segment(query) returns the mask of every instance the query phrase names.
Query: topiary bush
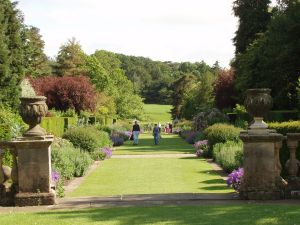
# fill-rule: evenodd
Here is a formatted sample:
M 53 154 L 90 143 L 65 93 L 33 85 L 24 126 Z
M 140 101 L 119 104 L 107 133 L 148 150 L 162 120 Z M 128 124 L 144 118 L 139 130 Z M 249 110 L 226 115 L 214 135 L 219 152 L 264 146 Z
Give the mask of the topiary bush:
M 211 152 L 215 144 L 220 143 L 224 143 L 227 141 L 233 141 L 238 142 L 239 140 L 240 128 L 234 127 L 233 125 L 217 123 L 205 129 L 203 133 L 204 133 L 205 137 L 208 140 L 210 147 Z
M 195 130 L 200 131 L 200 132 L 207 128 L 207 127 L 216 123 L 225 123 L 229 122 L 229 118 L 227 116 L 217 109 L 213 108 L 203 112 L 198 113 L 194 118 L 194 122 Z
M 233 171 L 233 170 L 238 168 L 242 166 L 243 160 L 243 142 L 241 141 L 236 142 L 234 141 L 228 141 L 224 143 L 218 143 L 214 145 L 213 150 L 213 157 L 216 162 L 228 173 Z
M 68 130 L 64 133 L 63 138 L 64 138 L 70 141 L 74 146 L 79 148 L 84 151 L 90 152 L 91 153 L 95 151 L 99 148 L 107 146 L 111 146 L 111 142 L 108 133 L 104 132 L 105 131 L 100 131 L 94 127 L 75 127 L 77 128 L 72 128 Z

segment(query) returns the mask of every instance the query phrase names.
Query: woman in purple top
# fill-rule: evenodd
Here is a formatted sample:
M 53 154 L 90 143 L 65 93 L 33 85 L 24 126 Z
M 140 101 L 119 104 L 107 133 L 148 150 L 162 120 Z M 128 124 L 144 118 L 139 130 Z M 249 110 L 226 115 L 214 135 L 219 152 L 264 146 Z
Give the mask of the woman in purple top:
M 140 127 L 137 122 L 136 120 L 133 126 L 132 132 L 133 136 L 133 144 L 136 145 L 138 144 L 138 138 L 140 131 Z

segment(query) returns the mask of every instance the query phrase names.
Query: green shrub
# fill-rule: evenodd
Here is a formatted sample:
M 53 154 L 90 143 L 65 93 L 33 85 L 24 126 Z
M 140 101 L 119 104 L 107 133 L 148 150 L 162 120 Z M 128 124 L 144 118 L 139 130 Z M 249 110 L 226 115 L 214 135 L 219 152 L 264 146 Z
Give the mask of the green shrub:
M 109 136 L 107 132 L 97 130 L 95 127 L 75 127 L 77 128 L 72 128 L 68 130 L 64 133 L 63 138 L 68 139 L 74 146 L 79 148 L 84 151 L 90 152 L 91 153 L 102 147 L 109 146 L 112 144 L 109 138 Z
M 269 130 L 270 129 L 275 129 L 277 132 L 282 134 L 285 135 L 288 133 L 299 133 L 300 131 L 300 121 L 291 121 L 287 122 L 283 122 L 279 123 L 280 122 L 274 122 L 268 123 Z
M 217 143 L 224 143 L 227 141 L 239 141 L 240 128 L 235 127 L 232 125 L 217 123 L 205 129 L 203 133 L 204 133 L 205 137 L 208 141 L 211 148 Z
M 3 165 L 8 166 L 12 168 L 13 164 L 13 157 L 9 149 L 4 149 L 4 152 L 2 154 L 2 163 Z
M 74 156 L 74 163 L 75 167 L 74 174 L 75 177 L 81 177 L 85 175 L 93 160 L 92 159 L 88 152 L 81 151 L 78 149 L 76 149 Z
M 228 141 L 224 143 L 218 143 L 214 145 L 213 150 L 213 156 L 216 162 L 221 165 L 224 170 L 228 172 L 232 172 L 233 170 L 238 168 L 242 166 L 243 158 L 243 142 L 241 141 L 237 142 L 233 141 Z
M 68 180 L 74 177 L 75 166 L 72 160 L 71 159 L 74 154 L 74 148 L 66 147 L 58 148 L 54 148 L 54 146 L 51 152 L 52 168 L 52 169 L 58 172 L 63 179 Z
M 66 140 L 62 139 L 55 139 L 55 140 L 52 146 L 52 150 L 51 154 L 52 160 L 52 168 L 59 173 L 62 178 L 67 180 L 70 179 L 75 176 L 75 177 L 79 177 L 84 175 L 88 169 L 92 162 L 92 160 L 89 154 L 73 147 L 72 143 Z
M 25 131 L 28 126 L 24 123 L 19 115 L 19 114 L 13 112 L 11 109 L 3 107 L 0 107 L 0 140 L 4 140 L 6 141 L 10 140 L 19 136 Z
M 280 111 L 270 111 L 267 115 L 265 119 L 265 121 L 269 121 L 284 122 L 292 120 L 296 120 L 300 119 L 299 117 L 300 113 L 299 111 L 295 110 L 284 110 Z
M 205 136 L 203 132 L 198 132 L 200 133 L 196 133 L 198 134 L 196 135 L 194 140 L 195 142 L 200 141 L 205 139 Z
M 61 112 L 61 117 L 72 117 L 77 118 L 78 115 L 77 114 L 75 110 L 76 109 L 69 109 L 64 112 Z
M 196 130 L 201 132 L 209 126 L 218 123 L 224 123 L 229 122 L 229 119 L 227 115 L 223 114 L 220 110 L 213 108 L 214 109 L 209 109 L 209 110 L 198 113 L 194 118 L 194 126 Z

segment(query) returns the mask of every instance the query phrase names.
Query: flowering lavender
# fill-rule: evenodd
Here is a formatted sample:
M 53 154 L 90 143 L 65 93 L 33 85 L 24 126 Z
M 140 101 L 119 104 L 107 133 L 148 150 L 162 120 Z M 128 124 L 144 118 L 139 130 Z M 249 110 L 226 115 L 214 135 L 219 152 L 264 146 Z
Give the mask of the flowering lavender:
M 119 146 L 123 145 L 124 141 L 124 139 L 123 138 L 116 135 L 114 135 L 110 137 L 112 142 L 113 142 L 113 146 Z
M 56 183 L 60 180 L 60 176 L 59 173 L 53 170 L 52 169 L 51 178 L 52 176 L 52 180 L 55 184 Z
M 131 131 L 125 131 L 124 133 L 129 139 L 131 137 L 132 133 Z
M 195 153 L 197 157 L 199 157 L 203 155 L 204 157 L 206 152 L 207 154 L 208 148 L 208 142 L 207 140 L 203 140 L 201 141 L 197 141 L 193 146 L 195 147 L 196 151 L 196 153 Z
M 203 155 L 203 151 L 204 150 L 201 149 L 197 150 L 195 154 L 196 154 L 197 157 L 201 157 L 202 153 Z
M 208 144 L 208 140 L 203 140 L 201 141 L 197 141 L 194 145 L 194 146 L 196 150 L 199 149 L 206 148 Z
M 236 191 L 238 191 L 241 183 L 241 178 L 243 177 L 244 173 L 244 172 L 243 168 L 238 168 L 237 170 L 231 171 L 233 172 L 229 174 L 229 176 L 227 180 L 227 184 L 228 186 L 232 186 Z
M 102 147 L 102 151 L 105 156 L 105 159 L 111 158 L 112 154 L 113 149 L 112 151 L 112 149 L 108 147 L 104 147 L 103 149 Z

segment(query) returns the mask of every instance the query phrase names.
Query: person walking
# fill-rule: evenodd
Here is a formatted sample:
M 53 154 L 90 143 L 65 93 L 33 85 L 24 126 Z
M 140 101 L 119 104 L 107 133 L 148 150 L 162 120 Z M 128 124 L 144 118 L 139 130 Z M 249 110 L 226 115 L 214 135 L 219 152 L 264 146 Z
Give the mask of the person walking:
M 156 145 L 158 145 L 159 141 L 160 129 L 156 123 L 153 129 L 154 143 Z
M 140 126 L 139 126 L 137 121 L 135 121 L 132 129 L 133 139 L 133 144 L 136 145 L 138 144 L 138 138 L 140 131 Z
M 172 133 L 173 127 L 172 123 L 169 123 L 169 129 L 168 130 L 171 135 Z

